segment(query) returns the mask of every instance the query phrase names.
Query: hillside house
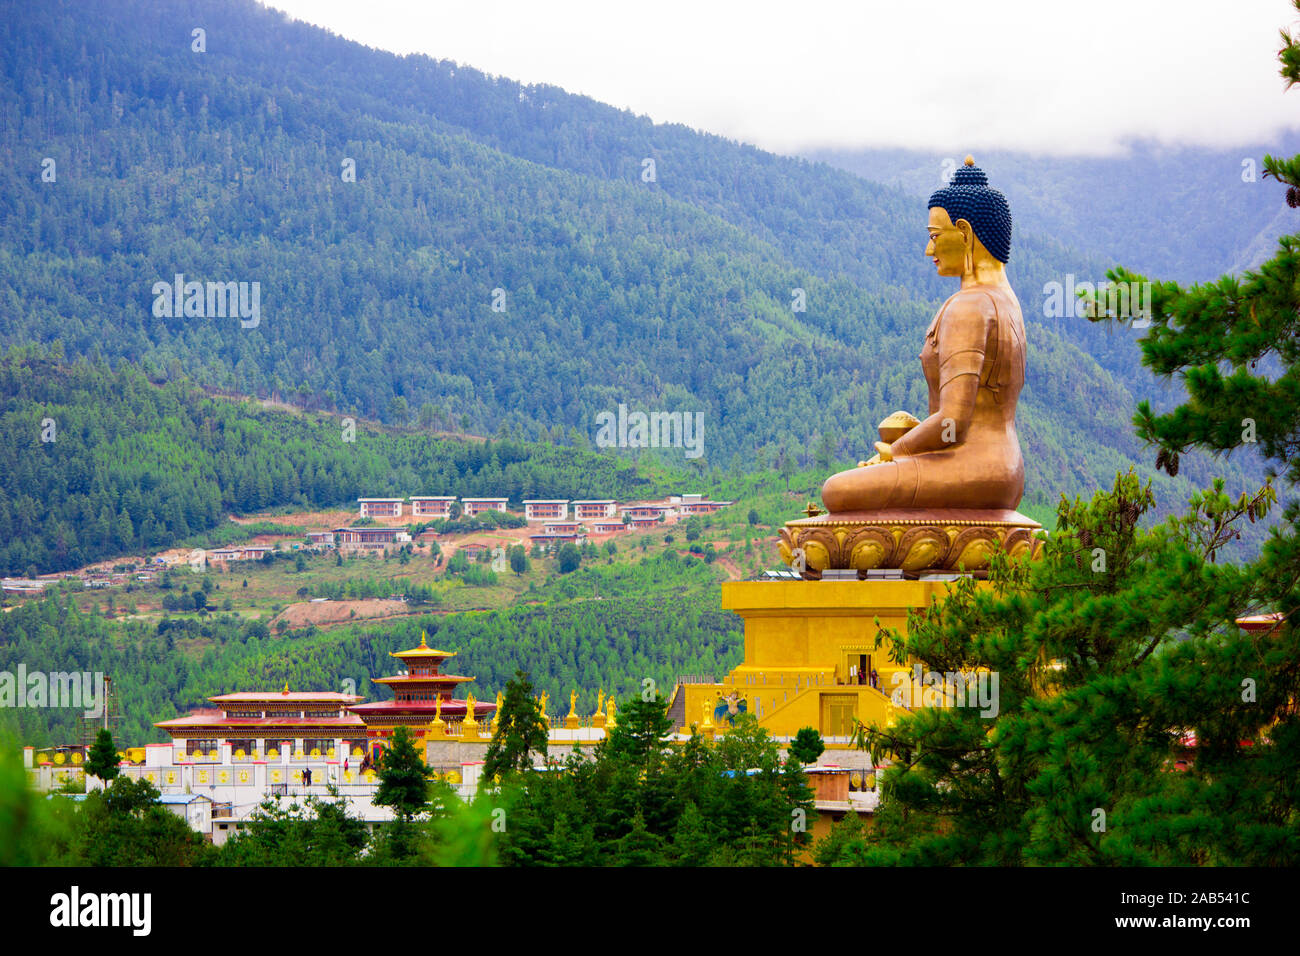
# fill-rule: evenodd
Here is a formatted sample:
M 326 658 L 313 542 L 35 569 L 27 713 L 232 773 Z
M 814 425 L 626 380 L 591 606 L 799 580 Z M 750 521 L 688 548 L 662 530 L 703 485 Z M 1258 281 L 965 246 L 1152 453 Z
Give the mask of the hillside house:
M 494 510 L 503 513 L 507 512 L 507 498 L 461 498 L 464 517 L 475 517 L 487 511 Z
M 536 499 L 523 501 L 526 521 L 566 520 L 568 516 L 568 507 L 569 501 L 565 499 L 553 499 L 549 500 Z
M 401 517 L 403 512 L 404 498 L 358 498 L 359 517 Z
M 424 517 L 431 519 L 449 519 L 451 515 L 451 506 L 458 499 L 454 496 L 410 496 L 412 516 Z
M 590 519 L 590 520 L 614 517 L 617 511 L 617 506 L 615 501 L 611 499 L 601 500 L 576 500 L 572 502 L 573 518 L 578 521 Z
M 334 529 L 336 544 L 340 551 L 351 552 L 381 552 L 398 547 L 411 542 L 411 536 L 405 529 L 398 527 L 343 527 Z

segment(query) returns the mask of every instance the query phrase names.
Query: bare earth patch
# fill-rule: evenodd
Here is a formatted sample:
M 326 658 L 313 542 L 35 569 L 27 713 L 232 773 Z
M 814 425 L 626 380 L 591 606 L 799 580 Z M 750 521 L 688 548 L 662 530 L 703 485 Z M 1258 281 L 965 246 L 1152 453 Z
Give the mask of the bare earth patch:
M 254 514 L 241 516 L 229 515 L 229 520 L 237 524 L 251 524 L 263 521 L 315 530 L 327 530 L 346 525 L 356 520 L 358 516 L 355 510 L 332 510 L 305 511 L 279 515 L 267 514 Z M 385 519 L 386 523 L 397 519 Z
M 357 620 L 389 617 L 409 613 L 409 607 L 405 602 L 384 599 L 303 602 L 290 605 L 273 619 L 272 626 L 282 620 L 294 628 L 311 625 L 326 626 Z

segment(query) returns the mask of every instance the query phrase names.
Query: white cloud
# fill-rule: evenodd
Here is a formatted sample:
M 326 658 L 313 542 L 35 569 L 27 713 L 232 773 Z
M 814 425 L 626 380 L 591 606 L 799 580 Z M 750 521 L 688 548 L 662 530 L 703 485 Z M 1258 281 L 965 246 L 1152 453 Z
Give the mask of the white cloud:
M 433 2 L 386 0 L 272 0 L 271 6 L 365 44 L 400 53 L 420 52 L 528 83 L 548 83 L 666 122 L 676 122 L 783 152 L 822 146 L 902 146 L 929 149 L 1005 148 L 1058 153 L 1102 153 L 1136 137 L 1183 143 L 1227 145 L 1267 139 L 1283 127 L 1300 126 L 1300 89 L 1285 95 L 1276 57 L 1280 29 L 1300 22 L 1294 7 L 1281 0 L 1151 2 L 1147 0 L 1090 0 L 1086 3 L 973 3 L 968 0 L 740 3 L 670 0 L 632 5 L 584 0 Z

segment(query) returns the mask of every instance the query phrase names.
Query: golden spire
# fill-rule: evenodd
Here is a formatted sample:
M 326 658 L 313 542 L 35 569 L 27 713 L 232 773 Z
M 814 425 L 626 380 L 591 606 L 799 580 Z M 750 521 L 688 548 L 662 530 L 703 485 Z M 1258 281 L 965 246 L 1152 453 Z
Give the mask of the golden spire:
M 422 630 L 420 643 L 419 648 L 422 649 L 427 649 L 427 632 Z
M 286 695 L 289 693 L 289 686 L 286 680 L 282 693 Z

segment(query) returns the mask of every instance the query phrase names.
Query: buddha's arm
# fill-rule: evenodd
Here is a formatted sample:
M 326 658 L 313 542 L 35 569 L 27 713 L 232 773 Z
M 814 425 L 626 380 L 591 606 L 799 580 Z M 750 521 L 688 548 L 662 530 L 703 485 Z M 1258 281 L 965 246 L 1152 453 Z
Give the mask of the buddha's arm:
M 965 441 L 975 406 L 988 338 L 996 316 L 991 303 L 986 296 L 970 296 L 952 304 L 939 330 L 938 345 L 940 368 L 939 409 L 892 444 L 890 451 L 894 458 L 950 448 Z

